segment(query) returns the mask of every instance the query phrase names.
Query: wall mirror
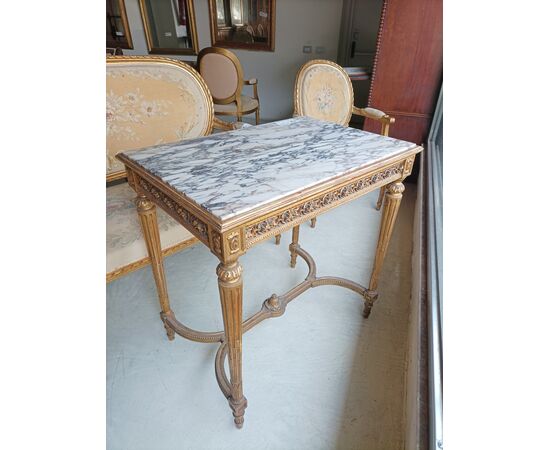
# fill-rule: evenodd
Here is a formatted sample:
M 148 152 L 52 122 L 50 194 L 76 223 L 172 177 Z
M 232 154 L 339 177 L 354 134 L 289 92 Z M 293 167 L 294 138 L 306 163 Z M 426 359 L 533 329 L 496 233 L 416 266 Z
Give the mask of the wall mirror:
M 106 0 L 106 22 L 107 27 L 106 32 L 106 47 L 110 48 L 133 49 L 133 45 L 127 18 L 124 0 Z
M 275 42 L 275 0 L 209 0 L 209 9 L 212 46 L 231 48 L 239 48 L 253 50 L 273 51 Z
M 196 55 L 198 52 L 198 43 L 195 19 L 193 0 L 139 0 L 140 7 L 148 49 L 150 54 L 185 54 Z

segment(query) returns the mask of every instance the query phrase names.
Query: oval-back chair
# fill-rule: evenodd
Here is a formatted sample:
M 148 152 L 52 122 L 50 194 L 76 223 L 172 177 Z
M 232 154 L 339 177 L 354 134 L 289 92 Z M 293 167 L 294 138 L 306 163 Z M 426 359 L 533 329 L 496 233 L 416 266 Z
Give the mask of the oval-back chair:
M 106 143 L 107 151 L 107 182 L 122 180 L 126 177 L 124 167 L 115 157 L 118 152 L 160 144 L 169 143 L 210 134 L 214 123 L 213 101 L 207 86 L 197 71 L 183 62 L 155 56 L 108 56 L 106 69 L 107 119 Z M 107 190 L 107 282 L 150 263 L 134 203 L 135 193 L 126 182 L 109 183 Z M 161 243 L 164 257 L 197 241 L 188 231 L 159 209 L 158 216 Z
M 200 51 L 197 58 L 197 68 L 209 87 L 214 103 L 215 114 L 236 116 L 239 123 L 242 119 L 242 116 L 248 114 L 255 112 L 256 124 L 260 121 L 259 113 L 260 107 L 257 87 L 258 83 L 257 79 L 253 78 L 249 80 L 244 80 L 243 70 L 239 60 L 236 55 L 227 49 L 215 47 L 207 47 Z M 243 85 L 249 85 L 253 86 L 253 97 L 247 96 L 242 94 Z
M 295 83 L 294 102 L 294 115 L 307 116 L 336 123 L 347 127 L 353 113 L 379 122 L 381 122 L 381 135 L 388 136 L 390 124 L 395 122 L 394 118 L 379 110 L 372 108 L 358 108 L 354 106 L 354 97 L 352 83 L 346 71 L 336 63 L 326 60 L 312 60 L 305 63 L 298 72 Z M 382 188 L 377 202 L 376 209 L 380 209 L 384 195 L 384 189 Z M 312 219 L 312 226 L 315 226 L 315 219 Z
M 349 76 L 343 68 L 334 62 L 326 60 L 311 60 L 302 65 L 296 77 L 294 93 L 294 116 L 306 116 L 321 120 L 329 121 L 347 127 L 353 113 L 382 123 L 381 134 L 388 136 L 390 124 L 396 120 L 383 112 L 373 108 L 358 108 L 354 106 L 354 96 L 352 84 Z M 376 209 L 380 209 L 384 197 L 385 189 L 381 187 Z M 312 218 L 310 227 L 315 228 L 316 218 Z M 280 244 L 280 235 L 276 235 L 276 243 Z

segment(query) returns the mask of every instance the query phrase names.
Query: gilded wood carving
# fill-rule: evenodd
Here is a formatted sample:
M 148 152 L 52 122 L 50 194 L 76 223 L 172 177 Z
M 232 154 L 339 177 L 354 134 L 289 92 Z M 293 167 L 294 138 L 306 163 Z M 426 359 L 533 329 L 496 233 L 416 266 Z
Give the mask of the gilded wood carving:
M 243 391 L 242 358 L 242 337 L 245 332 L 266 319 L 283 315 L 288 303 L 309 289 L 325 285 L 341 286 L 358 293 L 363 302 L 363 315 L 368 317 L 378 296 L 378 281 L 404 190 L 403 180 L 411 171 L 415 155 L 422 148 L 416 147 L 401 154 L 324 184 L 292 195 L 287 198 L 277 199 L 276 203 L 232 217 L 224 222 L 206 209 L 200 207 L 123 155 L 119 158 L 125 163 L 129 181 L 138 193 L 137 206 L 159 295 L 161 317 L 170 340 L 177 334 L 194 341 L 220 343 L 215 360 L 215 373 L 220 389 L 228 401 L 237 427 L 242 428 L 247 401 Z M 299 246 L 299 225 L 320 213 L 327 211 L 380 187 L 385 187 L 384 205 L 374 263 L 368 287 L 343 278 L 330 276 L 317 277 L 314 259 Z M 220 261 L 216 271 L 224 326 L 224 331 L 204 332 L 191 329 L 177 321 L 170 307 L 166 286 L 154 206 L 158 205 L 207 245 Z M 238 260 L 249 248 L 267 238 L 293 228 L 292 241 L 289 247 L 291 268 L 296 266 L 298 256 L 304 259 L 310 269 L 306 279 L 282 295 L 273 294 L 264 301 L 259 311 L 243 321 L 242 312 L 242 277 L 243 269 Z M 229 378 L 225 372 L 224 362 L 228 358 Z

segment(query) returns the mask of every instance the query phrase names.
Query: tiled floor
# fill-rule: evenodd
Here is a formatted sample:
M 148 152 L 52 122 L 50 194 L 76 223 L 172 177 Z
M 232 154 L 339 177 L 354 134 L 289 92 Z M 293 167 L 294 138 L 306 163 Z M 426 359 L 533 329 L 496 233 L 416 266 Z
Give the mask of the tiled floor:
M 219 390 L 214 375 L 214 356 L 218 345 L 196 343 L 179 338 L 169 343 L 159 318 L 155 287 L 149 267 L 107 285 L 107 436 L 109 450 L 243 449 L 403 449 L 403 413 L 407 328 L 410 293 L 410 262 L 415 188 L 408 185 L 379 286 L 380 298 L 368 320 L 363 320 L 361 298 L 353 292 L 333 286 L 323 286 L 308 291 L 290 304 L 284 316 L 263 322 L 245 335 L 243 345 L 244 392 L 248 402 L 243 430 L 236 429 L 226 400 Z M 300 243 L 316 260 L 319 275 L 338 275 L 366 284 L 372 265 L 380 217 L 374 206 L 379 192 L 374 193 L 320 216 L 315 229 L 302 225 Z M 165 263 L 172 308 L 181 322 L 196 329 L 211 331 L 223 329 L 215 272 L 217 260 L 200 244 L 167 258 Z M 299 257 L 296 269 L 289 268 L 288 245 L 291 233 L 285 233 L 280 247 L 270 240 L 254 248 L 240 259 L 244 269 L 244 313 L 246 317 L 258 310 L 263 300 L 275 292 L 282 293 L 303 279 L 307 272 L 307 265 Z

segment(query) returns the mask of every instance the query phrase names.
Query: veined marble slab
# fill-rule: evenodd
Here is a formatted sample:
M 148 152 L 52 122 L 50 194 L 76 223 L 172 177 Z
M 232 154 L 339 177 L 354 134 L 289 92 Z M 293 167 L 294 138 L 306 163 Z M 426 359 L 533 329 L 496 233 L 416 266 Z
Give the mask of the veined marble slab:
M 123 153 L 129 158 L 185 196 L 223 221 L 252 209 L 322 182 L 372 164 L 416 147 L 414 143 L 395 139 L 306 117 L 298 117 L 194 139 Z

